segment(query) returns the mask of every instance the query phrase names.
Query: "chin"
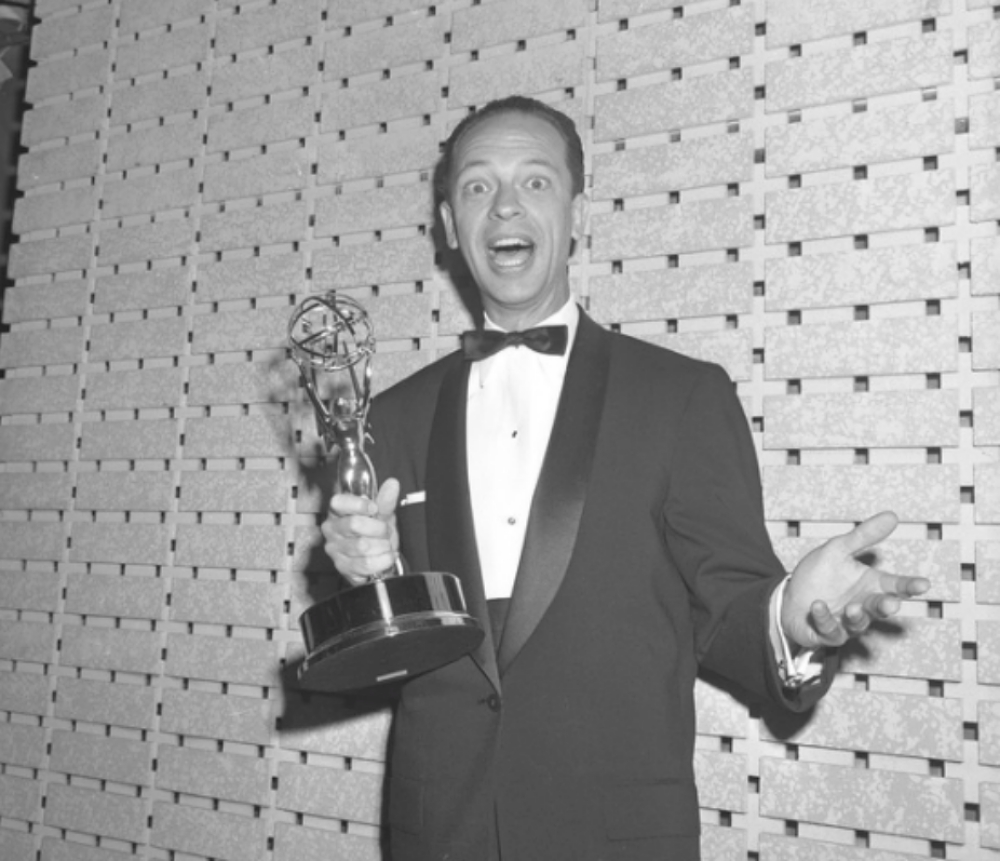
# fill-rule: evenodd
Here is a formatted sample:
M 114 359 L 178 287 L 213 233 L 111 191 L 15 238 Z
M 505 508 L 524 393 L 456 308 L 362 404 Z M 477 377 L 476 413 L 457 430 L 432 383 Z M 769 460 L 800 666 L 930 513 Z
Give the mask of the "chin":
M 493 303 L 507 310 L 516 310 L 523 307 L 539 305 L 543 300 L 537 291 L 529 290 L 521 290 L 501 289 L 492 291 L 488 295 Z

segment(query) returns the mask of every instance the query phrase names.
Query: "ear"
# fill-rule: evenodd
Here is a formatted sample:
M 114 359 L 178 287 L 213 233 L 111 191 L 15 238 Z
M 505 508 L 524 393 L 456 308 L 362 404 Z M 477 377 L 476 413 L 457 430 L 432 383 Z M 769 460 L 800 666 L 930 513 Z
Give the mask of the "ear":
M 446 240 L 449 248 L 453 250 L 457 250 L 459 246 L 454 216 L 450 203 L 446 200 L 442 200 L 439 206 L 439 213 L 444 227 Z
M 588 203 L 586 195 L 581 191 L 574 198 L 571 205 L 571 220 L 572 237 L 578 241 L 583 237 Z
M 588 205 L 588 201 L 585 194 L 582 192 L 575 196 L 571 204 L 571 231 L 570 258 L 575 257 L 579 244 L 584 234 L 586 216 Z

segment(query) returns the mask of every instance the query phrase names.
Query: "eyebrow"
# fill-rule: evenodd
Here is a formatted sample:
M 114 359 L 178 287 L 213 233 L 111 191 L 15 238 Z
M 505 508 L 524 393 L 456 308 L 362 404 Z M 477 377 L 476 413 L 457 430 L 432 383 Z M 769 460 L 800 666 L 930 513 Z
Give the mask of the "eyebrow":
M 474 160 L 457 165 L 456 176 L 471 168 L 490 166 L 493 161 L 486 159 L 474 159 Z M 533 158 L 523 163 L 529 166 L 536 166 L 545 167 L 558 172 L 559 167 L 558 163 L 546 158 Z

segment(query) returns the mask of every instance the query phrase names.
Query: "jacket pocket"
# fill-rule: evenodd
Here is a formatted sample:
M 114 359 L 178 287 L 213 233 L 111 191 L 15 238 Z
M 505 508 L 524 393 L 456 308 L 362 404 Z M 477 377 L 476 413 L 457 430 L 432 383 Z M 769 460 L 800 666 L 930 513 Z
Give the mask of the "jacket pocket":
M 612 787 L 606 791 L 604 801 L 604 812 L 607 837 L 611 840 L 623 840 L 654 837 L 679 836 L 697 836 L 700 830 L 699 816 L 696 787 L 691 781 L 664 781 L 628 784 Z
M 400 548 L 407 563 L 416 571 L 426 570 L 428 566 L 428 556 L 426 526 L 426 506 L 423 502 L 402 506 L 396 508 L 397 526 L 399 532 L 401 544 Z
M 404 832 L 416 835 L 421 833 L 423 825 L 423 784 L 419 781 L 403 777 L 390 777 L 390 790 L 388 804 L 388 817 L 390 826 Z

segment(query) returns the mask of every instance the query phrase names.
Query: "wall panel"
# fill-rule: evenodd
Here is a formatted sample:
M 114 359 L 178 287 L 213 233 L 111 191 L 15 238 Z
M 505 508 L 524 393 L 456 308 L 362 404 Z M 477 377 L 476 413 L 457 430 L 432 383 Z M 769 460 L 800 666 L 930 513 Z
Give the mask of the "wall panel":
M 368 306 L 380 340 L 374 384 L 382 389 L 454 348 L 470 318 L 441 262 L 431 183 L 442 140 L 468 110 L 512 91 L 539 96 L 575 118 L 585 143 L 589 213 L 570 275 L 578 297 L 600 324 L 724 366 L 732 376 L 760 453 L 768 527 L 786 564 L 879 508 L 894 508 L 902 524 L 875 556 L 886 568 L 929 577 L 933 589 L 844 655 L 833 691 L 808 721 L 759 712 L 700 680 L 697 753 L 705 858 L 715 861 L 896 861 L 1000 858 L 1000 169 L 1000 27 L 992 0 L 832 0 L 822 5 L 785 0 L 275 0 L 39 0 L 0 346 L 0 856 L 17 861 L 316 861 L 381 859 L 382 789 L 390 715 L 379 703 L 302 694 L 290 681 L 303 650 L 297 618 L 322 572 L 310 568 L 323 500 L 316 428 L 284 346 L 291 307 L 309 293 L 342 289 Z

